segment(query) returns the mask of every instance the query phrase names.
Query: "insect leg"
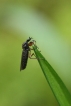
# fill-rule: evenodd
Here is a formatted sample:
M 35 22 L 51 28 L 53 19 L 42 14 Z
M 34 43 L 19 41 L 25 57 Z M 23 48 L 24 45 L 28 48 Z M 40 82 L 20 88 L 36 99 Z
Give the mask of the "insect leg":
M 31 59 L 44 59 L 42 58 L 37 58 L 36 56 L 33 52 L 31 55 L 31 51 L 30 49 L 29 56 L 27 56 Z M 32 58 L 32 56 L 35 56 L 36 58 Z
M 27 56 L 31 59 L 38 59 L 36 58 L 31 58 L 34 54 L 35 53 L 31 54 L 31 50 L 30 49 L 29 56 Z M 35 55 L 35 57 L 36 57 L 36 56 Z
M 30 48 L 30 50 L 35 50 L 32 48 Z M 36 50 L 38 48 L 37 46 Z M 41 52 L 40 50 L 39 52 Z

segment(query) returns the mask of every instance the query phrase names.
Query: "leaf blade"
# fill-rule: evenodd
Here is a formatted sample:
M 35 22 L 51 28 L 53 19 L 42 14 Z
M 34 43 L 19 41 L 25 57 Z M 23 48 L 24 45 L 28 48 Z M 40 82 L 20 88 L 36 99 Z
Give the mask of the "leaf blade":
M 71 94 L 70 94 L 62 80 L 60 78 L 52 67 L 47 61 L 44 57 L 38 50 L 38 48 L 37 50 L 35 45 L 33 48 L 37 58 L 44 58 L 42 59 L 38 59 L 39 64 L 46 78 L 47 82 L 48 82 L 51 89 L 58 102 L 60 106 L 71 106 Z

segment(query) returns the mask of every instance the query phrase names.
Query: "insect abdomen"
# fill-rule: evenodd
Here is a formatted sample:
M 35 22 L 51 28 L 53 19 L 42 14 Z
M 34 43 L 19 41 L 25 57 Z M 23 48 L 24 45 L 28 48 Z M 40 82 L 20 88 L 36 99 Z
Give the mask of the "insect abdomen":
M 23 50 L 22 53 L 21 62 L 20 71 L 26 68 L 27 64 L 28 56 L 28 50 Z

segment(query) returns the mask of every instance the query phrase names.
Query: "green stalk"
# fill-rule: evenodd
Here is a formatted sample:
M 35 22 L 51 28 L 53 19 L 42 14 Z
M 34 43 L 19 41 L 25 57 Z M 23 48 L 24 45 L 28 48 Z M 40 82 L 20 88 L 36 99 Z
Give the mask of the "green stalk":
M 48 82 L 51 89 L 53 93 L 56 98 L 56 99 L 58 102 L 60 106 L 71 106 L 71 95 L 67 89 L 65 85 L 58 75 L 52 67 L 44 57 L 38 50 L 35 45 L 33 48 L 37 58 L 41 58 L 43 59 L 38 59 L 39 64 L 42 70 L 47 81 Z

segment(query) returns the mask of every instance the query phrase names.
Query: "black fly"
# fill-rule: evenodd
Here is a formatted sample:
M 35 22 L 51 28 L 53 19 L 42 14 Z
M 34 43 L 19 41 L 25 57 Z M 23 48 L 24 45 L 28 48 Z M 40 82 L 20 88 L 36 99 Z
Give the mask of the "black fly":
M 34 45 L 35 40 L 34 42 L 34 40 L 31 41 L 32 38 L 29 37 L 29 39 L 27 39 L 25 43 L 22 44 L 22 50 L 23 48 L 21 60 L 20 71 L 25 69 L 27 65 L 28 57 L 29 55 L 29 58 L 33 59 L 37 59 L 35 58 L 31 58 L 34 54 L 34 52 L 31 56 L 31 50 L 34 50 L 29 48 L 31 47 L 28 47 Z

